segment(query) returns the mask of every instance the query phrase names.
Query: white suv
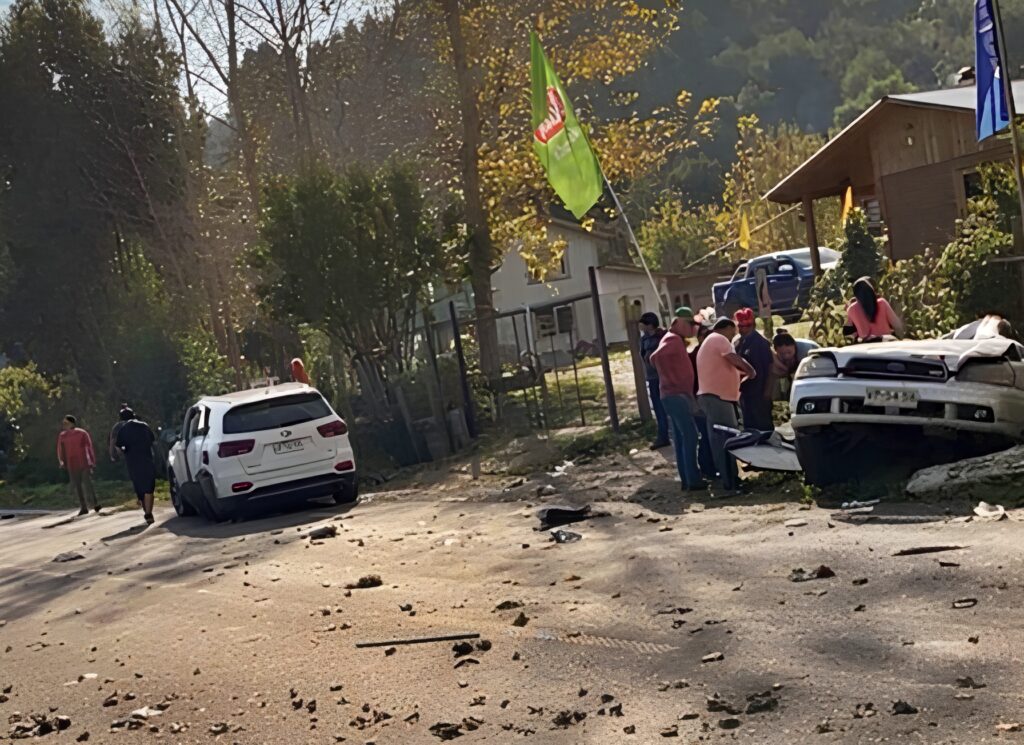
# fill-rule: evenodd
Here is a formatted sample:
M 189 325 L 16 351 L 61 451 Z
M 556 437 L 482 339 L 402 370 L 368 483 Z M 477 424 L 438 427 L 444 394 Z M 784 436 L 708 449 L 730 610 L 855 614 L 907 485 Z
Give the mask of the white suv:
M 245 507 L 281 506 L 318 497 L 332 496 L 337 503 L 351 502 L 357 498 L 356 468 L 347 426 L 318 391 L 304 384 L 292 383 L 202 398 L 187 411 L 179 438 L 171 450 L 168 460 L 172 503 L 180 516 L 200 514 L 213 521 L 234 518 Z

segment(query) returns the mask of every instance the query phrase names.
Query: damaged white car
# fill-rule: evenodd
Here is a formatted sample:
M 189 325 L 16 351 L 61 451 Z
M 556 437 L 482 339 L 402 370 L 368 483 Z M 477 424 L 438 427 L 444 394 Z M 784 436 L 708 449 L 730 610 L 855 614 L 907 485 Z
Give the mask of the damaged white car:
M 1024 441 L 1024 346 L 1003 337 L 980 340 L 941 340 L 889 342 L 816 350 L 801 363 L 793 384 L 790 403 L 797 455 L 808 483 L 822 486 L 861 478 L 907 475 L 922 467 L 990 453 Z

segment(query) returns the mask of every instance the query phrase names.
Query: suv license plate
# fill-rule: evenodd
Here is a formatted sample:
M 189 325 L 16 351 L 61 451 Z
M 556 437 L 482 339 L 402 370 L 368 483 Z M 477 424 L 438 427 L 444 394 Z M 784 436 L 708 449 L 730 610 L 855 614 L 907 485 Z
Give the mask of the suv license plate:
M 905 408 L 912 409 L 917 407 L 920 400 L 918 391 L 913 389 L 892 389 L 872 388 L 867 390 L 864 401 L 865 405 L 875 406 Z
M 301 440 L 292 440 L 273 444 L 273 449 L 276 454 L 282 454 L 300 451 L 304 449 L 304 442 Z

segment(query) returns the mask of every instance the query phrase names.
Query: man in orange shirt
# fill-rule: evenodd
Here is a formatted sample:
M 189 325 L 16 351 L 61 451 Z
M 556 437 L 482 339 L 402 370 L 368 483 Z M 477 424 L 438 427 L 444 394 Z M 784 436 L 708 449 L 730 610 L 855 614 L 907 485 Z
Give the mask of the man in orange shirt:
M 743 379 L 755 379 L 757 375 L 753 367 L 736 352 L 731 341 L 738 331 L 735 322 L 723 317 L 716 322 L 711 333 L 703 343 L 697 357 L 697 370 L 699 382 L 698 402 L 707 417 L 712 453 L 726 496 L 738 494 L 739 484 L 738 470 L 735 459 L 725 450 L 725 443 L 732 435 L 717 429 L 716 425 L 738 429 L 737 409 L 740 398 L 740 384 Z
M 91 437 L 87 431 L 78 427 L 76 417 L 68 415 L 62 420 L 62 432 L 58 435 L 57 452 L 60 467 L 67 470 L 72 488 L 77 495 L 80 503 L 80 515 L 88 514 L 87 496 L 97 514 L 100 508 L 91 477 L 91 473 L 96 464 L 95 456 Z

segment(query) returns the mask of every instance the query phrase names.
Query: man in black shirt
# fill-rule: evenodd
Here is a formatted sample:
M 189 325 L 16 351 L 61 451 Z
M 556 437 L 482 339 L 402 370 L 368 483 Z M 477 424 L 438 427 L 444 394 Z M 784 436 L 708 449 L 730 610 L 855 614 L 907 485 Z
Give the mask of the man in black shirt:
M 129 408 L 123 408 L 120 413 L 120 418 L 123 423 L 116 435 L 116 445 L 124 455 L 129 476 L 138 499 L 143 508 L 146 522 L 151 525 L 154 521 L 152 512 L 153 508 L 156 474 L 152 447 L 155 441 L 155 436 L 148 424 L 137 419 L 134 412 Z

